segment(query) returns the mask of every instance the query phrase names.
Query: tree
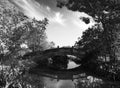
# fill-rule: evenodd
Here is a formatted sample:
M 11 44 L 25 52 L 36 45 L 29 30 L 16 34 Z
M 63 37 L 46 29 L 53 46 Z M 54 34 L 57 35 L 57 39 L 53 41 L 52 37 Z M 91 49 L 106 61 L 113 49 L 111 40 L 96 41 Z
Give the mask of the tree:
M 9 9 L 5 7 L 1 7 L 0 10 L 1 8 L 1 12 L 0 27 L 1 27 L 0 34 L 1 47 L 4 47 L 4 52 L 7 51 L 11 54 L 12 53 L 14 52 L 15 53 L 21 49 L 21 44 L 26 44 L 30 50 L 31 49 L 33 51 L 43 49 L 41 48 L 45 48 L 45 43 L 47 43 L 46 39 L 45 28 L 46 30 L 45 26 L 48 24 L 48 20 L 46 19 L 45 19 L 42 21 L 38 21 L 35 19 L 30 19 L 22 13 L 15 9 L 18 9 L 14 7 L 15 8 Z M 36 47 L 37 45 L 38 49 L 36 49 Z M 2 54 L 2 51 L 1 52 Z
M 34 76 L 34 77 L 29 74 L 26 73 L 29 68 L 32 64 L 32 61 L 28 60 L 21 60 L 21 51 L 25 51 L 25 52 L 32 51 L 33 52 L 38 50 L 42 50 L 46 49 L 49 44 L 46 39 L 47 39 L 45 32 L 46 28 L 47 23 L 48 25 L 48 21 L 46 18 L 43 20 L 39 20 L 39 21 L 34 18 L 35 19 L 31 19 L 26 16 L 21 12 L 12 4 L 7 0 L 0 0 L 0 77 L 0 87 L 3 88 L 3 87 L 8 88 L 14 88 L 14 87 L 21 88 L 20 86 L 27 88 L 27 86 L 34 88 L 41 88 L 43 87 L 43 83 L 42 78 L 38 78 Z M 27 46 L 27 51 L 24 50 L 22 47 L 23 44 Z M 36 83 L 32 81 L 40 81 Z M 5 69 L 4 71 L 4 67 L 6 67 Z M 25 79 L 30 79 L 28 80 Z M 19 87 L 18 86 L 19 84 Z
M 70 10 L 75 11 L 84 12 L 93 17 L 93 18 L 96 22 L 96 25 L 91 28 L 90 28 L 84 32 L 82 37 L 81 38 L 76 44 L 79 49 L 81 49 L 82 48 L 85 52 L 90 53 L 94 51 L 97 52 L 97 56 L 98 57 L 94 58 L 94 62 L 99 62 L 97 60 L 102 58 L 103 59 L 109 58 L 111 64 L 108 65 L 106 62 L 108 71 L 112 70 L 114 72 L 118 74 L 119 67 L 118 69 L 119 62 L 118 64 L 117 61 L 119 57 L 120 50 L 119 46 L 120 42 L 120 35 L 119 37 L 120 32 L 119 27 L 120 29 L 120 1 L 118 0 L 61 0 L 57 0 L 57 6 L 61 8 L 61 7 L 65 6 L 66 7 Z M 96 73 L 99 72 L 96 68 Z M 101 67 L 101 64 L 99 64 L 98 67 L 98 69 L 100 65 Z M 103 68 L 104 68 L 103 64 L 102 67 Z M 95 55 L 96 53 L 92 54 Z M 117 69 L 116 71 L 114 70 Z M 99 63 L 95 63 L 97 64 Z M 88 60 L 89 62 L 89 59 Z M 89 68 L 89 65 L 88 66 Z
M 75 11 L 84 12 L 93 17 L 95 21 L 99 23 L 99 24 L 103 26 L 102 27 L 103 33 L 102 31 L 102 36 L 105 37 L 101 40 L 105 43 L 103 44 L 109 48 L 109 51 L 108 49 L 110 56 L 111 54 L 111 59 L 115 59 L 114 58 L 115 55 L 114 55 L 116 51 L 114 53 L 114 49 L 118 46 L 113 43 L 117 42 L 117 45 L 119 40 L 118 34 L 119 36 L 119 25 L 120 19 L 119 15 L 120 15 L 119 13 L 120 9 L 119 11 L 120 5 L 119 7 L 120 1 L 118 0 L 85 0 L 87 1 L 81 0 L 61 0 L 63 1 L 58 0 L 58 2 L 57 6 L 60 7 L 65 6 L 70 10 Z M 101 30 L 101 29 L 97 28 L 99 30 Z M 91 34 L 92 36 L 92 33 Z

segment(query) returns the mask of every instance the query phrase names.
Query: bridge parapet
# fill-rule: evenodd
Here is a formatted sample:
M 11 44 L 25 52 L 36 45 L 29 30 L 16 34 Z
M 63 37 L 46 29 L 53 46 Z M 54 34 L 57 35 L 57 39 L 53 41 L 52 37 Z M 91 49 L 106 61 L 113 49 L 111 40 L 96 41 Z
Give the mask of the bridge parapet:
M 40 60 L 44 59 L 47 59 L 58 55 L 61 56 L 71 55 L 75 56 L 79 58 L 82 58 L 83 57 L 85 53 L 81 50 L 81 52 L 79 49 L 79 52 L 76 48 L 70 47 L 61 47 L 63 48 L 58 48 L 48 49 L 43 51 L 39 51 L 28 53 L 22 57 L 24 58 L 22 59 L 29 59 L 30 58 L 36 61 L 42 59 Z
M 79 51 L 75 48 L 67 47 L 63 47 L 61 48 L 57 48 L 46 50 L 42 53 L 47 55 L 48 54 L 62 55 L 72 55 L 77 56 L 84 55 L 86 53 L 81 50 L 81 52 L 79 49 Z

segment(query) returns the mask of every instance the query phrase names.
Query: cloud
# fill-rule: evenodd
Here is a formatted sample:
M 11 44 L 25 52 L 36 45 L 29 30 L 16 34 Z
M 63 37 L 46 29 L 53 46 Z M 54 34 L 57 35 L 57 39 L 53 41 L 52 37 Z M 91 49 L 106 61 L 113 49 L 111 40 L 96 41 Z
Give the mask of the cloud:
M 24 11 L 24 15 L 25 13 L 28 17 L 33 18 L 35 18 L 39 20 L 43 19 L 44 17 L 42 13 L 42 11 L 38 11 L 38 8 L 43 8 L 43 7 L 39 5 L 40 4 L 34 2 L 31 0 L 9 0 L 12 1 L 23 13 Z M 41 14 L 41 15 L 40 16 L 40 14 Z
M 65 23 L 65 19 L 63 18 L 63 14 L 62 14 L 59 12 L 55 12 L 55 14 L 53 15 L 55 15 L 51 20 L 51 21 L 56 22 L 62 25 L 66 24 Z
M 74 19 L 71 19 L 74 21 L 72 21 L 74 25 L 75 25 L 83 29 L 84 30 L 89 28 L 87 27 L 92 27 L 95 23 L 94 19 L 90 16 L 87 14 L 83 12 L 82 13 L 78 12 L 74 12 L 76 13 L 73 13 Z M 84 22 L 79 18 L 83 18 L 81 17 L 86 17 L 90 19 L 90 23 L 89 24 L 85 24 L 85 22 Z
M 53 11 L 50 7 L 39 3 L 34 0 L 9 0 L 16 5 L 21 11 L 29 17 L 32 18 L 36 18 L 37 20 L 41 20 L 45 18 L 49 18 L 47 19 L 51 22 L 53 22 L 63 25 L 65 20 L 63 19 L 63 15 L 59 12 Z

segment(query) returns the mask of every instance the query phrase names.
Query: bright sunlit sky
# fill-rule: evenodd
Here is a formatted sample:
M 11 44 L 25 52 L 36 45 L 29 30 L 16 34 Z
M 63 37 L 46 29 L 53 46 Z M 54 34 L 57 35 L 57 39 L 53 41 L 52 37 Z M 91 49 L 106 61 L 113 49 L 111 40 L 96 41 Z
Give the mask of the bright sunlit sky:
M 56 46 L 70 46 L 74 45 L 75 41 L 77 41 L 78 37 L 80 37 L 81 36 L 83 31 L 89 27 L 89 26 L 94 24 L 94 22 L 92 18 L 86 14 L 81 12 L 82 13 L 78 12 L 73 12 L 66 9 L 65 7 L 61 9 L 57 7 L 56 6 L 56 0 L 9 0 L 12 2 L 25 14 L 29 17 L 32 18 L 37 18 L 35 19 L 40 20 L 46 17 L 47 19 L 48 17 L 49 23 L 47 26 L 47 30 L 46 31 L 48 39 L 48 41 L 52 41 L 54 42 Z M 81 20 L 80 19 L 81 16 L 89 17 L 90 19 L 90 23 L 88 24 L 86 24 Z

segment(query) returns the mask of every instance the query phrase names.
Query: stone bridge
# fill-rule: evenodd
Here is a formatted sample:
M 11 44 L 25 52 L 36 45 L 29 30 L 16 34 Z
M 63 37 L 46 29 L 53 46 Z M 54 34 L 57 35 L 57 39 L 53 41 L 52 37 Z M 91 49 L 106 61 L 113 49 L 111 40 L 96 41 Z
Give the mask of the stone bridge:
M 83 76 L 78 76 L 82 74 L 86 74 L 85 76 L 93 76 L 101 79 L 104 80 L 115 82 L 120 82 L 120 77 L 119 73 L 111 72 L 108 70 L 104 70 L 103 66 L 96 61 L 97 59 L 97 57 L 95 55 L 96 51 L 94 51 L 87 53 L 83 52 L 83 50 L 78 49 L 71 47 L 64 47 L 60 48 L 55 48 L 42 51 L 38 51 L 25 54 L 23 57 L 23 59 L 32 59 L 36 64 L 36 65 L 30 68 L 29 72 L 32 74 L 37 74 L 41 76 L 51 77 L 52 78 L 60 80 L 62 79 L 63 80 L 71 79 L 72 80 Z M 79 66 L 75 68 L 70 69 L 66 69 L 67 60 L 69 60 L 69 57 L 66 55 L 72 55 L 78 58 L 73 59 L 74 62 L 78 64 L 79 64 Z M 53 63 L 56 58 L 58 60 L 57 63 L 57 64 Z M 57 65 L 58 64 L 62 67 L 57 66 Z
M 48 49 L 43 51 L 39 51 L 28 53 L 23 56 L 23 59 L 27 59 L 32 58 L 34 60 L 39 61 L 37 60 L 42 60 L 50 58 L 56 56 L 62 56 L 71 55 L 75 56 L 79 58 L 82 58 L 85 53 L 86 52 L 84 52 L 81 50 L 78 51 L 76 48 L 70 47 L 64 47 L 60 48 L 56 48 Z
M 30 73 L 38 74 L 43 76 L 47 76 L 51 77 L 55 79 L 73 79 L 80 78 L 77 75 L 81 73 L 79 69 L 81 67 L 79 67 L 72 69 L 55 69 L 54 66 L 55 65 L 51 66 L 49 64 L 49 58 L 53 58 L 57 56 L 60 57 L 61 60 L 68 55 L 71 55 L 77 58 L 73 59 L 74 62 L 77 63 L 81 60 L 79 59 L 83 57 L 85 53 L 82 51 L 77 52 L 79 51 L 75 48 L 71 47 L 62 47 L 60 48 L 54 48 L 42 51 L 31 52 L 24 55 L 23 58 L 24 59 L 32 59 L 35 63 L 39 64 L 35 66 L 36 67 L 30 69 Z M 61 62 L 58 63 L 62 64 Z M 74 77 L 75 75 L 77 76 L 75 77 Z M 68 60 L 70 59 L 69 57 Z

